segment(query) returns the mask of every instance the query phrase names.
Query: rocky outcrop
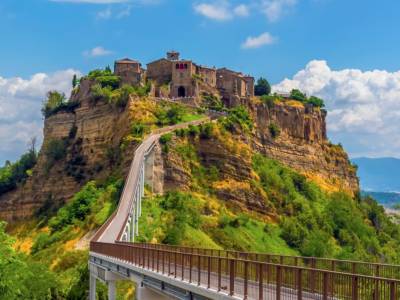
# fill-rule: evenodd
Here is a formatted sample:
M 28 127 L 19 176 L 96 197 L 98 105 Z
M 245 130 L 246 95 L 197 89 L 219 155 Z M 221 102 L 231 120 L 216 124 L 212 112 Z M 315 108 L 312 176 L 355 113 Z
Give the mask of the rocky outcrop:
M 92 103 L 89 96 L 90 82 L 85 80 L 77 93 L 72 96 L 71 101 L 79 101 L 80 106 L 71 112 L 60 112 L 45 119 L 44 126 L 44 142 L 36 165 L 33 170 L 33 175 L 23 184 L 16 189 L 0 196 L 0 219 L 10 221 L 30 217 L 40 209 L 44 210 L 58 207 L 66 202 L 88 181 L 94 178 L 105 178 L 111 170 L 114 158 L 119 155 L 119 145 L 121 139 L 129 129 L 128 109 L 123 110 L 117 109 L 105 103 Z M 44 150 L 52 140 L 64 141 L 65 147 L 65 157 L 50 166 Z M 123 165 L 129 166 L 129 160 Z
M 340 146 L 331 144 L 327 139 L 326 120 L 326 112 L 318 108 L 313 108 L 312 106 L 292 105 L 282 103 L 278 103 L 270 107 L 264 104 L 259 104 L 251 106 L 251 110 L 256 124 L 255 137 L 253 141 L 253 147 L 258 151 L 291 167 L 316 181 L 328 190 L 344 190 L 355 194 L 359 189 L 359 184 L 355 168 L 351 164 L 347 154 Z M 274 123 L 280 132 L 278 136 L 272 137 L 270 125 Z

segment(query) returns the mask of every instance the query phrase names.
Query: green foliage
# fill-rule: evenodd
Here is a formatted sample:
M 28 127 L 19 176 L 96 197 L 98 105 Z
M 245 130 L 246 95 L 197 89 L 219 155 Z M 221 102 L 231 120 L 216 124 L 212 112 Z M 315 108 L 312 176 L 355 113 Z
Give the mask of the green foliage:
M 143 124 L 139 123 L 135 123 L 131 125 L 131 133 L 134 137 L 142 139 L 143 138 L 145 133 L 148 133 L 149 129 Z
M 320 98 L 313 96 L 312 96 L 308 98 L 306 102 L 307 103 L 311 104 L 316 107 L 325 107 L 324 101 Z
M 65 140 L 57 139 L 53 139 L 48 142 L 44 149 L 44 155 L 45 153 L 47 159 L 46 164 L 46 169 L 48 170 L 52 167 L 53 167 L 56 162 L 65 158 L 66 155 L 67 143 Z
M 79 81 L 77 78 L 77 76 L 75 73 L 73 76 L 72 82 L 72 86 L 74 90 L 77 85 L 78 85 Z
M 277 124 L 273 123 L 270 123 L 268 127 L 271 137 L 274 139 L 278 137 L 279 137 L 281 131 L 280 130 L 280 129 Z
M 33 299 L 31 300 L 51 299 L 58 298 L 54 291 L 57 285 L 55 277 L 51 274 L 47 268 L 37 263 L 32 262 L 24 255 L 15 251 L 12 246 L 14 240 L 5 233 L 5 223 L 1 221 L 0 226 L 0 299 L 2 300 Z
M 94 80 L 98 83 L 99 83 L 102 88 L 108 87 L 112 90 L 117 89 L 119 86 L 120 82 L 120 78 L 112 73 L 111 69 L 107 68 L 103 70 L 100 69 L 94 70 L 90 72 L 89 73 L 87 77 L 90 79 Z
M 323 108 L 325 105 L 323 100 L 315 96 L 308 97 L 298 89 L 293 89 L 291 92 L 290 97 L 295 100 L 299 101 L 306 104 L 310 104 L 314 106 L 314 107 L 318 107 Z
M 232 132 L 236 130 L 237 126 L 239 126 L 243 131 L 247 132 L 251 131 L 253 127 L 253 120 L 252 120 L 248 111 L 246 107 L 242 106 L 238 106 L 234 108 L 233 108 L 228 111 L 228 116 L 223 119 L 221 121 L 224 128 Z
M 220 98 L 218 96 L 211 94 L 204 93 L 202 96 L 202 98 L 206 108 L 213 110 L 220 111 L 222 111 L 224 107 L 222 102 Z
M 6 162 L 4 166 L 0 168 L 0 195 L 16 188 L 17 184 L 25 181 L 29 176 L 29 171 L 36 165 L 37 159 L 37 154 L 33 145 L 27 153 L 23 154 L 19 160 L 14 163 Z
M 258 96 L 269 95 L 271 92 L 271 87 L 267 79 L 260 77 L 257 81 L 257 82 L 254 88 L 254 92 L 256 96 Z
M 271 108 L 273 107 L 276 100 L 280 100 L 278 96 L 272 95 L 262 95 L 260 98 L 262 102 L 266 104 L 268 108 L 272 109 Z
M 157 121 L 158 126 L 173 125 L 182 122 L 184 116 L 186 112 L 184 107 L 181 105 L 177 104 L 173 104 L 167 109 L 163 108 L 159 108 L 156 113 Z
M 77 221 L 83 221 L 88 214 L 90 213 L 93 203 L 98 199 L 101 194 L 101 190 L 97 188 L 95 182 L 91 181 L 92 182 L 87 183 L 83 189 L 77 193 L 69 203 L 59 210 L 58 214 L 49 221 L 49 226 L 53 233 L 64 228 L 68 225 L 72 224 Z
M 164 145 L 168 143 L 172 140 L 172 134 L 170 133 L 166 133 L 168 134 L 164 134 L 160 137 L 159 142 Z
M 295 100 L 302 102 L 306 102 L 307 98 L 307 96 L 299 90 L 297 89 L 293 89 L 290 94 L 290 97 Z
M 56 91 L 51 91 L 47 93 L 47 99 L 44 101 L 42 109 L 42 113 L 45 118 L 49 117 L 61 111 L 71 112 L 75 110 L 79 105 L 79 103 L 77 102 L 67 101 L 65 94 L 62 94 Z
M 205 123 L 207 124 L 202 124 L 199 126 L 200 130 L 200 138 L 205 139 L 210 139 L 212 137 L 214 128 L 214 124 L 212 123 Z
M 256 155 L 253 160 L 253 167 L 259 176 L 263 188 L 279 214 L 285 216 L 280 225 L 282 229 L 281 236 L 290 246 L 299 251 L 302 255 L 313 256 L 333 257 L 345 259 L 378 260 L 389 262 L 399 262 L 400 256 L 393 250 L 399 247 L 400 228 L 385 215 L 383 208 L 370 198 L 362 199 L 359 203 L 346 194 L 340 192 L 329 194 L 324 193 L 314 184 L 301 175 L 272 160 Z

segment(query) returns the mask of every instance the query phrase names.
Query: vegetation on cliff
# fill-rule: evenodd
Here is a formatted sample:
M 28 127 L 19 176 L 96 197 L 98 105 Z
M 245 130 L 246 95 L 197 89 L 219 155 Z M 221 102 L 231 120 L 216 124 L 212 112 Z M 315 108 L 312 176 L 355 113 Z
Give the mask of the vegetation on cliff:
M 31 147 L 27 153 L 23 154 L 19 160 L 13 163 L 7 161 L 4 166 L 0 168 L 0 195 L 5 193 L 16 188 L 18 184 L 23 183 L 28 177 L 32 175 L 32 169 L 35 165 L 37 161 L 37 153 L 33 143 Z
M 329 257 L 391 262 L 400 262 L 400 257 L 395 251 L 400 245 L 400 228 L 386 216 L 382 208 L 372 199 L 355 197 L 343 192 L 328 193 L 304 176 L 278 162 L 254 152 L 242 141 L 247 115 L 233 110 L 220 124 L 210 124 L 177 131 L 174 136 L 163 137 L 162 143 L 168 146 L 168 151 L 164 153 L 167 164 L 179 158 L 183 163 L 175 172 L 188 174 L 188 179 L 178 184 L 179 188 L 161 197 L 152 197 L 144 203 L 144 214 L 140 222 L 143 229 L 140 239 L 143 241 L 240 250 L 282 253 L 295 253 L 306 256 Z M 229 165 L 234 163 L 230 157 L 220 158 L 220 162 L 209 164 L 214 160 L 215 148 L 220 154 L 232 152 L 243 170 L 250 170 L 238 180 L 235 168 Z M 264 214 L 257 214 L 251 207 L 263 207 Z M 214 151 L 207 153 L 207 147 L 212 144 Z M 258 203 L 248 203 L 250 197 Z

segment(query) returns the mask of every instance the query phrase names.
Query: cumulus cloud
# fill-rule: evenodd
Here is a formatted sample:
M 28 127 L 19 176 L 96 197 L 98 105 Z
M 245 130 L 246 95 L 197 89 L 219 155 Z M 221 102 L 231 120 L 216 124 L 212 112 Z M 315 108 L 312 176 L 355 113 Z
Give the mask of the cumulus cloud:
M 111 55 L 113 52 L 102 47 L 102 46 L 98 46 L 90 50 L 84 51 L 84 56 L 91 57 L 97 57 Z
M 274 22 L 280 19 L 282 15 L 286 14 L 288 10 L 289 10 L 297 4 L 297 0 L 262 0 L 261 3 L 261 9 L 264 14 L 265 14 L 269 21 Z
M 274 43 L 276 42 L 276 38 L 271 35 L 270 33 L 266 32 L 260 35 L 255 37 L 249 36 L 246 40 L 242 45 L 242 48 L 247 49 L 252 49 L 261 47 L 265 45 L 269 45 Z
M 49 90 L 57 90 L 69 95 L 71 88 L 71 80 L 74 74 L 81 75 L 79 71 L 69 69 L 50 74 L 38 73 L 28 79 L 24 79 L 19 77 L 8 78 L 0 77 L 0 165 L 6 160 L 14 160 L 20 156 L 27 148 L 27 144 L 32 137 L 38 137 L 40 142 L 42 139 L 42 132 L 43 122 L 40 110 L 46 94 Z
M 234 18 L 235 17 L 246 17 L 250 14 L 248 6 L 244 4 L 240 4 L 236 6 L 232 6 L 229 1 L 223 0 L 218 1 L 194 4 L 194 8 L 195 12 L 207 18 L 218 21 L 226 21 Z
M 294 88 L 300 89 L 311 95 L 315 95 L 325 99 L 328 112 L 328 130 L 335 141 L 344 143 L 349 149 L 353 156 L 400 156 L 400 132 L 399 128 L 400 120 L 400 71 L 392 72 L 381 70 L 363 71 L 355 69 L 332 70 L 326 61 L 320 60 L 313 60 L 307 64 L 305 68 L 297 73 L 290 79 L 286 79 L 272 87 L 274 91 L 286 92 Z

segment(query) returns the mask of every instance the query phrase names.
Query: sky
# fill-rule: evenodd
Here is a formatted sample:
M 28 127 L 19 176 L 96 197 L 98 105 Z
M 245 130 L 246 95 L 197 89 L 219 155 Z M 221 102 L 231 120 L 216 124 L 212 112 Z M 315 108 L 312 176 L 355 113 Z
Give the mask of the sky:
M 41 142 L 43 125 L 40 109 L 47 90 L 57 90 L 70 94 L 72 74 L 82 75 L 93 69 L 112 65 L 115 59 L 126 57 L 137 59 L 144 64 L 164 56 L 167 50 L 179 50 L 182 57 L 191 59 L 200 64 L 219 67 L 225 66 L 258 77 L 267 77 L 275 91 L 286 91 L 296 88 L 325 99 L 328 116 L 328 136 L 334 143 L 342 143 L 352 157 L 400 157 L 400 60 L 398 54 L 400 50 L 400 19 L 397 15 L 400 10 L 400 1 L 386 0 L 194 0 L 0 0 L 0 165 L 6 160 L 16 160 L 27 148 L 28 141 L 35 135 Z

